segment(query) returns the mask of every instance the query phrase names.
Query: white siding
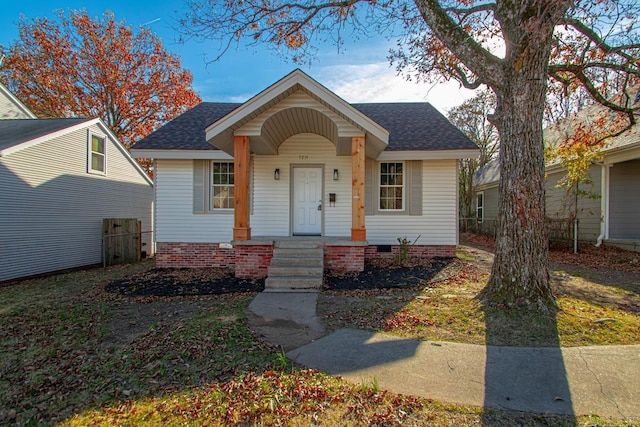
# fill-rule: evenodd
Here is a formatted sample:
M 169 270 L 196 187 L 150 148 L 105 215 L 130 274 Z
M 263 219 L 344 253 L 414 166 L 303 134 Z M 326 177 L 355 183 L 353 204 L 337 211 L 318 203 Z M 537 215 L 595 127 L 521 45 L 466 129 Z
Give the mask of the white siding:
M 100 263 L 102 258 L 101 239 L 103 218 L 116 217 L 139 218 L 142 222 L 142 231 L 151 231 L 153 188 L 134 167 L 113 142 L 107 136 L 107 172 L 106 176 L 87 173 L 87 129 L 85 128 L 22 150 L 0 159 L 0 281 L 19 277 L 86 265 Z M 146 233 L 143 240 L 146 244 L 143 249 L 152 252 L 151 235 Z M 91 130 L 104 135 L 96 125 L 92 125 Z
M 457 245 L 457 218 L 456 213 L 457 199 L 456 180 L 457 172 L 455 160 L 440 160 L 436 161 L 423 161 L 422 169 L 423 185 L 423 212 L 423 216 L 366 216 L 367 241 L 371 244 L 398 244 L 397 239 L 406 237 L 413 242 L 420 234 L 421 236 L 416 244 L 427 245 Z
M 281 145 L 277 156 L 254 156 L 253 161 L 254 168 L 253 181 L 253 202 L 251 224 L 253 236 L 290 236 L 290 204 L 289 193 L 291 185 L 291 166 L 296 165 L 315 165 L 324 167 L 324 194 L 323 198 L 324 236 L 350 236 L 351 222 L 351 156 L 336 156 L 335 147 L 331 142 L 321 136 L 309 134 L 299 134 L 288 139 Z M 336 193 L 336 202 L 334 207 L 329 206 L 329 193 Z M 333 180 L 333 169 L 339 169 L 339 181 Z M 274 172 L 276 168 L 280 169 L 280 180 L 274 180 Z
M 193 243 L 212 242 L 227 242 L 232 240 L 233 230 L 233 213 L 193 214 L 193 160 L 160 160 L 156 160 L 156 241 L 161 242 L 189 242 Z
M 325 236 L 340 236 L 349 237 L 351 232 L 351 156 L 335 156 L 335 145 L 319 135 L 301 134 L 290 138 L 280 146 L 278 156 L 256 155 L 252 158 L 251 212 L 250 224 L 253 236 L 290 236 L 290 193 L 292 168 L 296 165 L 311 165 L 324 167 L 323 232 Z M 396 244 L 398 237 L 407 237 L 412 241 L 421 234 L 418 244 L 457 245 L 456 190 L 456 160 L 423 161 L 422 216 L 399 215 L 395 216 L 366 216 L 367 240 L 372 244 Z M 156 179 L 156 234 L 158 242 L 225 242 L 232 240 L 233 214 L 193 214 L 193 160 L 157 160 Z M 329 206 L 329 193 L 337 193 L 335 206 Z M 339 169 L 339 181 L 333 181 L 333 169 Z M 280 180 L 274 180 L 274 171 L 277 167 L 280 171 Z

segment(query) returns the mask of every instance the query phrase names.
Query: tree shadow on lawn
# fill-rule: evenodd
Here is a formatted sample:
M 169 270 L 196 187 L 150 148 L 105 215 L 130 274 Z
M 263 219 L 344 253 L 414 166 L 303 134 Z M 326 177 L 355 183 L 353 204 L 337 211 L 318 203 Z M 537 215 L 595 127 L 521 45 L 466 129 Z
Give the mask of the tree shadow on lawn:
M 335 272 L 325 273 L 323 289 L 319 296 L 318 313 L 328 330 L 333 331 L 348 326 L 368 330 L 378 330 L 388 318 L 403 309 L 421 293 L 426 285 L 453 262 L 454 258 L 434 258 L 430 259 L 410 258 L 404 265 L 395 265 L 391 259 L 365 264 L 365 271 L 345 273 Z
M 573 407 L 571 393 L 558 334 L 557 322 L 555 314 L 532 314 L 519 309 L 498 308 L 483 305 L 486 327 L 486 360 L 484 380 L 484 407 L 504 410 L 563 415 L 563 426 L 576 426 L 577 422 Z M 496 426 L 496 414 L 485 410 L 482 418 L 484 426 Z M 526 342 L 529 347 L 506 347 L 503 342 Z M 542 344 L 546 347 L 536 347 Z

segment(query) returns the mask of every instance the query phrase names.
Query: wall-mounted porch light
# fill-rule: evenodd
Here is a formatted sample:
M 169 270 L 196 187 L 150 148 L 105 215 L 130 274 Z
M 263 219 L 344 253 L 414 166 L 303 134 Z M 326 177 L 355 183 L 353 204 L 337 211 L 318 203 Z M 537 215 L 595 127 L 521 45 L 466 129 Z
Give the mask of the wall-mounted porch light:
M 334 169 L 333 172 L 333 180 L 335 181 L 339 180 L 339 173 L 338 169 Z
M 280 169 L 278 168 L 277 167 L 274 171 L 274 180 L 279 180 L 280 178 Z

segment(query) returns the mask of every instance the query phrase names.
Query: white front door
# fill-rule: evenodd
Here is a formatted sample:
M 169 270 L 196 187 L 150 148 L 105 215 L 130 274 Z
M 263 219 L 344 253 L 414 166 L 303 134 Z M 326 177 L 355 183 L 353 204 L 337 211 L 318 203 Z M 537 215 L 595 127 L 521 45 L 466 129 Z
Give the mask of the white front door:
M 293 224 L 292 231 L 294 235 L 321 235 L 322 229 L 322 209 L 324 209 L 322 202 L 322 187 L 323 181 L 322 172 L 322 168 L 316 167 L 293 167 L 293 183 L 292 218 Z

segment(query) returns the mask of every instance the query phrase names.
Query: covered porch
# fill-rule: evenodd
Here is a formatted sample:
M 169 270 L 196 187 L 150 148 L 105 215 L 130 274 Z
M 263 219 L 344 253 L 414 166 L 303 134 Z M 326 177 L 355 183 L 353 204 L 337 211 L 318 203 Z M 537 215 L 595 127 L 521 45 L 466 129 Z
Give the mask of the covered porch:
M 367 237 L 365 221 L 365 159 L 378 157 L 387 146 L 389 134 L 387 130 L 303 73 L 297 70 L 284 78 L 226 116 L 207 127 L 206 138 L 209 143 L 233 158 L 234 176 L 233 199 L 233 242 L 254 241 L 255 234 L 287 237 L 296 236 L 335 236 L 354 242 L 365 242 Z M 346 208 L 350 210 L 348 227 L 346 225 Z

